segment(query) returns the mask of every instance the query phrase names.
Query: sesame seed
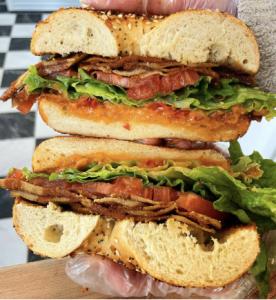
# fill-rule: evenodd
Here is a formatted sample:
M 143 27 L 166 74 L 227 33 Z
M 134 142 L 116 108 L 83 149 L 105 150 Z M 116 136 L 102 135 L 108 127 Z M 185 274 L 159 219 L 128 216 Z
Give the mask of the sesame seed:
M 111 14 L 112 14 L 110 10 L 107 12 L 107 16 L 111 16 Z
M 132 27 L 131 23 L 128 23 L 128 27 L 130 31 Z

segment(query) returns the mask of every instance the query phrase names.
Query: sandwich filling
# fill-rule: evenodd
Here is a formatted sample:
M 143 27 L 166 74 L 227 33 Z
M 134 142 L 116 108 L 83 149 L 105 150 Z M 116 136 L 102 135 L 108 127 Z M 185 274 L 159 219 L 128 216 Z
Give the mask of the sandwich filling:
M 94 162 L 80 169 L 65 168 L 56 170 L 55 172 L 39 173 L 32 172 L 25 168 L 21 170 L 13 169 L 7 178 L 0 182 L 1 187 L 12 190 L 15 197 L 20 196 L 28 200 L 42 204 L 53 202 L 60 203 L 75 211 L 86 214 L 99 214 L 117 219 L 132 218 L 137 221 L 163 221 L 171 216 L 199 227 L 208 232 L 213 233 L 224 225 L 236 223 L 256 223 L 261 231 L 266 228 L 276 228 L 275 204 L 276 200 L 276 184 L 272 179 L 276 173 L 276 164 L 269 160 L 263 160 L 256 152 L 251 157 L 239 155 L 239 146 L 233 142 L 230 149 L 233 164 L 231 170 L 227 171 L 219 167 L 208 167 L 204 166 L 192 167 L 183 166 L 180 162 L 165 161 L 154 166 L 141 165 L 134 161 L 128 161 L 108 163 Z
M 269 230 L 276 229 L 276 163 L 271 160 L 264 159 L 256 152 L 249 156 L 244 156 L 237 142 L 232 142 L 230 148 L 231 167 L 229 171 L 219 167 L 212 167 L 204 166 L 188 167 L 178 162 L 168 161 L 151 165 L 141 164 L 135 161 L 107 162 L 97 161 L 80 168 L 65 168 L 43 173 L 33 172 L 25 168 L 21 170 L 12 169 L 7 178 L 0 180 L 0 187 L 11 190 L 12 195 L 26 200 L 34 204 L 44 206 L 52 202 L 56 203 L 64 209 L 84 214 L 100 215 L 117 220 L 130 219 L 139 222 L 166 222 L 167 219 L 171 218 L 189 225 L 202 232 L 210 238 L 220 233 L 222 229 L 241 224 L 256 224 L 259 232 L 263 233 Z M 250 272 L 256 277 L 263 295 L 268 291 L 268 276 L 266 251 L 263 245 L 260 253 Z
M 12 84 L 10 88 L 0 98 L 5 101 L 11 98 L 14 106 L 24 113 L 28 112 L 41 94 L 53 94 L 62 95 L 63 98 L 72 103 L 83 103 L 83 98 L 102 103 L 108 102 L 114 104 L 137 108 L 148 107 L 155 105 L 162 105 L 173 111 L 183 110 L 202 111 L 209 116 L 217 112 L 228 114 L 237 110 L 239 115 L 246 115 L 251 119 L 259 119 L 263 116 L 270 118 L 275 117 L 276 95 L 264 92 L 254 86 L 255 81 L 253 76 L 238 73 L 227 69 L 209 66 L 199 67 L 189 67 L 173 61 L 147 57 L 131 56 L 108 58 L 82 54 L 73 54 L 66 57 L 55 57 L 30 67 L 28 71 Z M 90 101 L 91 109 L 94 101 Z

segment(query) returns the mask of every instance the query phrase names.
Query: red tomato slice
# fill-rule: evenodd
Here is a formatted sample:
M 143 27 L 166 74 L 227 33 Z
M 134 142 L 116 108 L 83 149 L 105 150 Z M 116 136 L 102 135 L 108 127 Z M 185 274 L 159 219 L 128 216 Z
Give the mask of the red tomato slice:
M 180 197 L 176 200 L 177 206 L 179 210 L 184 210 L 189 212 L 193 211 L 207 216 L 218 220 L 224 220 L 226 216 L 227 215 L 214 209 L 213 204 L 211 201 L 206 200 L 200 196 L 196 194 L 191 192 L 186 192 L 188 193 L 184 193 L 180 194 Z

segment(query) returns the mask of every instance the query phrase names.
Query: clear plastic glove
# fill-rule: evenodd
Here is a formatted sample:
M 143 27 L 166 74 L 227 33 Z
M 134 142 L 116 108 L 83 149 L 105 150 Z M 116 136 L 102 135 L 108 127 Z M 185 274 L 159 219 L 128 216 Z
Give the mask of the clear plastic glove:
M 152 296 L 156 298 L 166 298 L 170 297 L 179 298 L 197 298 L 201 297 L 208 298 L 245 298 L 255 290 L 255 284 L 254 280 L 251 276 L 247 275 L 227 286 L 223 288 L 209 289 L 211 288 L 180 288 L 155 280 L 150 275 L 144 275 L 135 271 L 127 269 L 123 265 L 117 264 L 107 259 L 101 257 L 82 254 L 68 260 L 66 267 L 66 274 L 76 283 L 97 293 L 112 297 L 123 297 L 132 298 Z
M 213 10 L 218 9 L 222 11 L 227 12 L 231 14 L 236 15 L 237 9 L 237 0 L 172 0 L 111 0 L 81 0 L 81 3 L 86 6 L 101 10 L 115 10 L 123 12 L 135 13 L 154 14 L 167 15 L 179 11 L 191 8 L 192 9 L 211 9 Z

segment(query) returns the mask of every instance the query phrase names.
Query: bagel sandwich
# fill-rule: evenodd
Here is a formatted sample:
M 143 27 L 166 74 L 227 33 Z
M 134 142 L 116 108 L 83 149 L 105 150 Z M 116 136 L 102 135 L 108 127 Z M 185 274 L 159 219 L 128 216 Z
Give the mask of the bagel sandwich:
M 275 206 L 276 190 L 274 178 L 276 169 L 275 163 L 269 160 L 264 160 L 256 152 L 251 156 L 244 156 L 237 143 L 231 143 L 229 160 L 213 149 L 205 150 L 183 150 L 152 146 L 118 140 L 74 137 L 59 137 L 45 141 L 38 146 L 33 155 L 33 170 L 23 169 L 12 169 L 7 177 L 0 180 L 0 187 L 10 190 L 12 196 L 16 199 L 13 210 L 13 218 L 15 230 L 31 250 L 39 255 L 54 258 L 59 258 L 78 253 L 98 254 L 139 272 L 149 274 L 154 278 L 173 285 L 185 287 L 221 287 L 236 280 L 248 271 L 257 276 L 256 264 L 261 271 L 260 264 L 265 264 L 261 236 L 265 231 L 276 228 Z
M 70 134 L 131 140 L 151 138 L 174 138 L 192 141 L 212 142 L 234 140 L 245 134 L 252 120 L 270 119 L 275 117 L 276 95 L 262 91 L 256 87 L 255 76 L 259 69 L 260 57 L 258 46 L 253 33 L 244 23 L 233 16 L 224 13 L 205 10 L 189 10 L 165 16 L 154 16 L 150 17 L 97 11 L 86 9 L 71 8 L 58 10 L 37 25 L 32 37 L 31 50 L 34 55 L 49 55 L 49 59 L 30 67 L 28 71 L 18 78 L 1 97 L 4 102 L 11 98 L 13 105 L 23 113 L 28 113 L 34 102 L 38 102 L 40 114 L 45 122 L 56 131 Z

